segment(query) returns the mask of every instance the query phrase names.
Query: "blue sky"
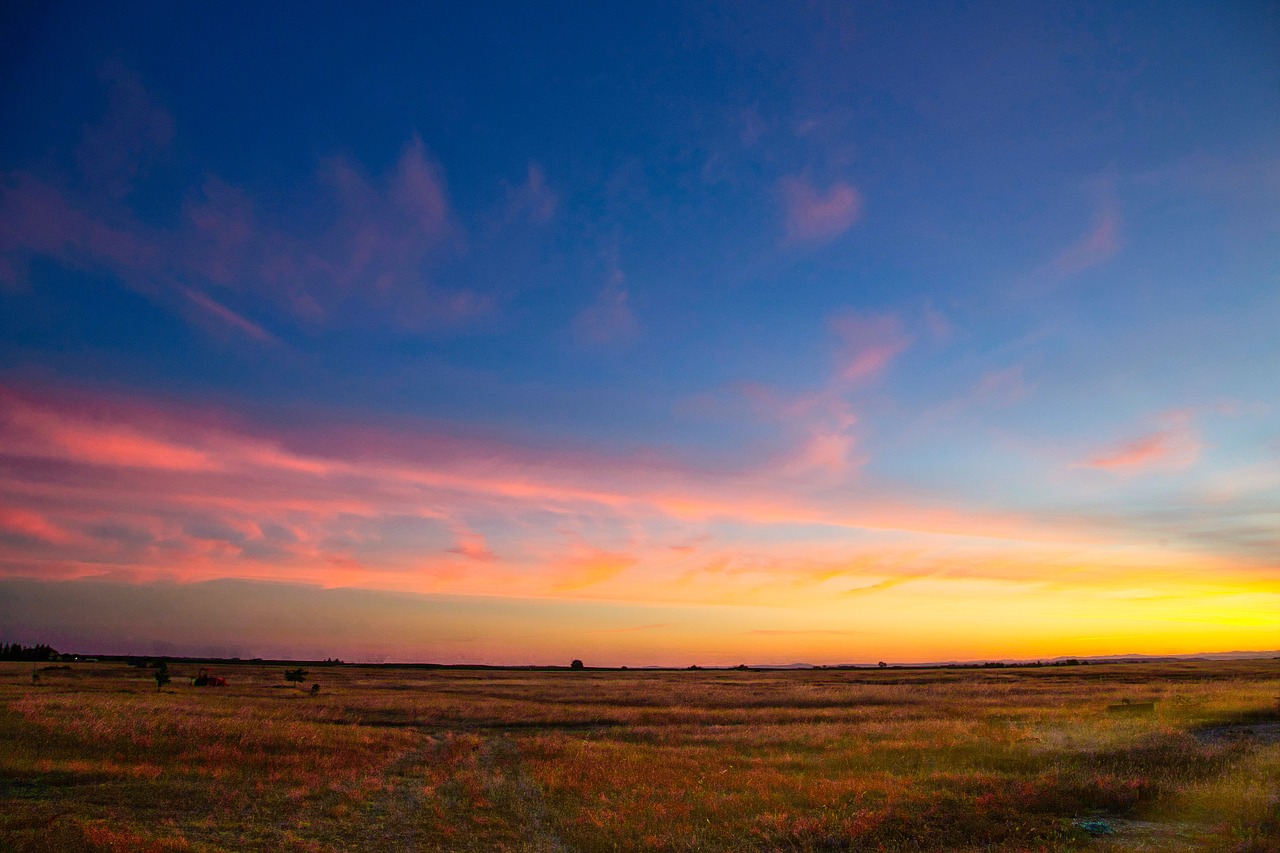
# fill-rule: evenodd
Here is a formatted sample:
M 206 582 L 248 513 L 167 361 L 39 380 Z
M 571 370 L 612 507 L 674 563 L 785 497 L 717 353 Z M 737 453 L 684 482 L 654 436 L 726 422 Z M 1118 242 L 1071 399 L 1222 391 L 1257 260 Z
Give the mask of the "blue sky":
M 167 584 L 279 584 L 314 602 L 314 588 L 376 591 L 439 609 L 441 599 L 577 608 L 575 619 L 545 617 L 521 647 L 559 651 L 555 631 L 635 607 L 656 613 L 602 656 L 639 663 L 653 650 L 731 660 L 742 637 L 772 638 L 758 653 L 841 660 L 861 652 L 832 640 L 860 627 L 877 657 L 1173 649 L 1181 635 L 1199 651 L 1259 643 L 1275 618 L 1280 524 L 1280 19 L 1270 4 L 889 4 L 672 4 L 378 8 L 49 4 L 6 8 L 0 95 L 0 406 L 7 451 L 0 455 L 0 584 L 36 584 L 64 603 L 7 640 L 79 642 L 76 583 L 163 591 Z M 936 617 L 947 601 L 971 601 L 989 624 L 1031 610 L 1049 627 L 983 634 Z M 358 642 L 386 657 L 422 658 L 433 644 L 372 633 Z M 894 624 L 866 626 L 870 607 L 938 626 L 924 646 Z M 1108 613 L 1111 641 L 1070 631 L 1079 608 Z M 510 639 L 495 616 L 480 657 L 509 660 Z M 682 634 L 670 607 L 722 628 L 716 636 Z M 1185 602 L 1177 613 L 1149 611 L 1153 598 Z M 130 642 L 220 643 L 165 635 Z

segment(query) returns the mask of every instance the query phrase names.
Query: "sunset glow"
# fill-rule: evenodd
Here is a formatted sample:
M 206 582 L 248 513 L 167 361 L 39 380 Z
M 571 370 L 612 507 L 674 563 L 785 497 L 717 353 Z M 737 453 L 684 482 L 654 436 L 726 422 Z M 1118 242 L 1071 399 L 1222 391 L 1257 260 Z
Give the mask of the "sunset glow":
M 0 107 L 7 129 L 0 156 L 0 639 L 86 651 L 456 662 L 625 664 L 860 663 L 1266 650 L 1280 646 L 1280 19 L 1259 7 L 1186 4 L 1168 16 L 1091 7 L 750 4 L 548 8 L 499 4 L 480 9 L 355 10 L 300 33 L 285 9 L 12 9 Z

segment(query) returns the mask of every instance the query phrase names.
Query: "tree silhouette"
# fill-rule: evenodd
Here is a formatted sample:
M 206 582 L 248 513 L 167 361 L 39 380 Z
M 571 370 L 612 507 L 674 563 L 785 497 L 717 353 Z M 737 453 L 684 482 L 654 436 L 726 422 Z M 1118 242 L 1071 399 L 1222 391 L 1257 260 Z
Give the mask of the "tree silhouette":
M 160 661 L 156 666 L 154 676 L 157 686 L 157 692 L 160 692 L 161 688 L 171 680 L 166 661 Z
M 583 661 L 578 659 L 574 659 L 571 663 L 570 668 L 574 670 L 580 670 L 585 668 Z

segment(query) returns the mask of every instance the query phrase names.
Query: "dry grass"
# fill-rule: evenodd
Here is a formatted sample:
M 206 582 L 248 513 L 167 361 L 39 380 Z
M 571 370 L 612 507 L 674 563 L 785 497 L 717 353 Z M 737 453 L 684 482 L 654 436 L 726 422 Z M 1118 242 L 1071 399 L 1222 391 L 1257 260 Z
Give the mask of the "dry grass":
M 188 687 L 194 668 L 173 665 L 174 682 L 158 694 L 148 673 L 112 663 L 79 664 L 31 683 L 29 664 L 0 664 L 0 849 L 20 851 L 641 850 L 1280 850 L 1280 745 L 1268 734 L 1280 689 L 1280 660 L 991 670 L 730 672 L 486 672 L 339 667 L 312 670 L 324 691 L 317 697 L 285 684 L 281 667 L 219 667 L 232 684 L 224 689 Z M 1159 703 L 1154 716 L 1107 715 L 1103 707 L 1124 698 Z M 1094 837 L 1079 826 L 1080 819 L 1107 820 L 1118 833 Z

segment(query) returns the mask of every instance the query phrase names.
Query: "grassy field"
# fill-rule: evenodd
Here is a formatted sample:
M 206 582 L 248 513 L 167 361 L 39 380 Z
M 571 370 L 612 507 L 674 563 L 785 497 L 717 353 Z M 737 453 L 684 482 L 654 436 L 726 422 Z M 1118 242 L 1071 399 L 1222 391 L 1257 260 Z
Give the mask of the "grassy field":
M 172 664 L 173 681 L 158 693 L 150 672 L 104 661 L 48 671 L 33 685 L 32 664 L 0 663 L 0 849 L 17 851 L 756 850 L 1280 850 L 1280 660 L 978 670 L 593 672 L 441 671 L 347 666 L 312 668 L 304 688 L 319 682 L 319 696 L 283 680 L 283 666 L 216 666 L 230 682 L 226 688 L 190 687 L 195 666 Z M 1157 701 L 1155 714 L 1112 714 L 1104 707 L 1122 700 Z

